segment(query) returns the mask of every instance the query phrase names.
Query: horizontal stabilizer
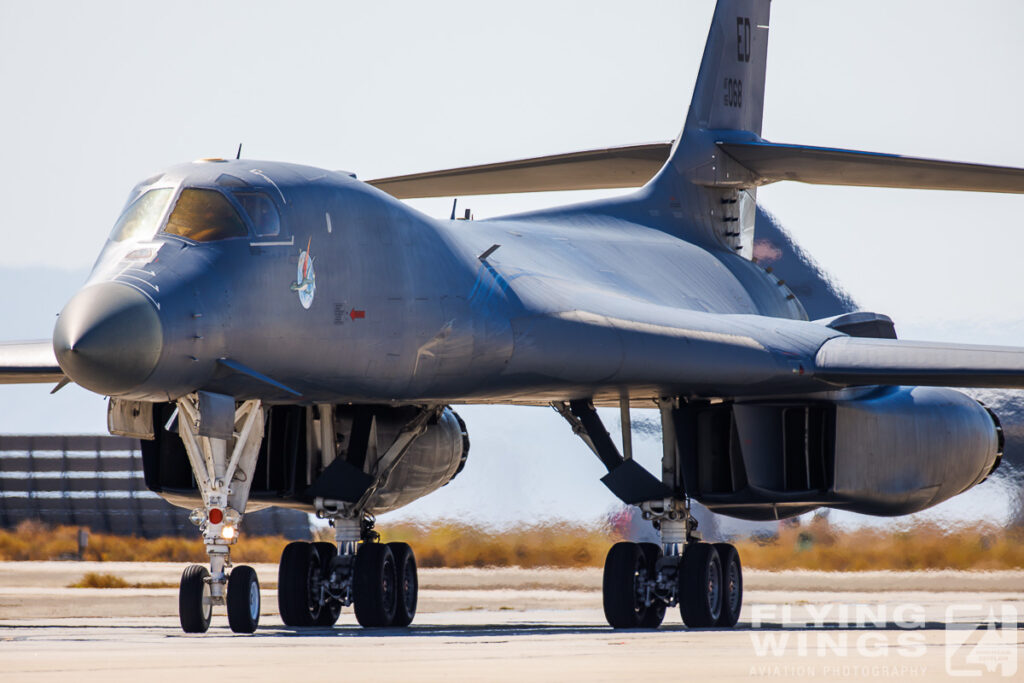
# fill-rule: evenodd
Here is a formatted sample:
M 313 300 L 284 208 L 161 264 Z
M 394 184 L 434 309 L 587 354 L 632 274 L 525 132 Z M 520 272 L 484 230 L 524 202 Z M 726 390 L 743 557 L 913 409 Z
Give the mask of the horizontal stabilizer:
M 400 199 L 536 192 L 638 187 L 646 183 L 664 165 L 673 143 L 665 142 L 592 150 L 384 178 L 367 181 L 372 185 Z
M 1024 193 L 1024 169 L 945 161 L 879 153 L 763 142 L 718 142 L 718 147 L 757 177 L 753 184 L 760 185 L 786 180 L 815 184 L 919 189 L 1019 193 Z
M 1024 348 L 940 343 L 885 339 L 838 337 L 825 342 L 816 355 L 815 378 L 842 386 L 865 385 L 915 385 L 986 388 L 1024 388 Z
M 58 383 L 66 377 L 56 361 L 51 339 L 30 342 L 0 343 L 0 384 L 43 383 Z
M 743 185 L 763 185 L 786 180 L 815 184 L 916 189 L 1024 193 L 1024 169 L 910 157 L 890 154 L 765 142 L 721 142 L 717 146 L 749 172 L 749 177 L 738 182 Z M 584 151 L 375 179 L 368 183 L 400 199 L 639 187 L 652 178 L 668 159 L 673 143 L 665 142 Z

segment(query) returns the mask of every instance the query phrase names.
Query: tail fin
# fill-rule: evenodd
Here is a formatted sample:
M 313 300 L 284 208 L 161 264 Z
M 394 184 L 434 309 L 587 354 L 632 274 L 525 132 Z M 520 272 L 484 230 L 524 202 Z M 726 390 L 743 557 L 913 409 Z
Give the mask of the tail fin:
M 727 129 L 751 132 L 760 137 L 762 121 L 770 7 L 770 0 L 719 0 L 716 7 L 692 98 L 685 129 Z
M 670 154 L 669 161 L 649 185 L 645 201 L 656 204 L 667 202 L 678 222 L 669 229 L 686 233 L 687 238 L 721 246 L 748 259 L 752 258 L 756 205 L 756 180 L 750 172 L 721 151 L 716 143 L 724 139 L 737 142 L 760 141 L 765 86 L 770 0 L 718 0 L 714 13 L 685 125 Z

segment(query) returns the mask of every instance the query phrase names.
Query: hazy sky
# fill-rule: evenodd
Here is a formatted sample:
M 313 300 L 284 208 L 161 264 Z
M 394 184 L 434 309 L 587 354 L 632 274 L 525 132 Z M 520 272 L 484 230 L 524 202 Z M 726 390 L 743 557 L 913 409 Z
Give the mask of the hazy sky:
M 133 183 L 167 165 L 204 156 L 230 156 L 241 141 L 245 156 L 348 169 L 365 178 L 613 145 L 673 139 L 682 125 L 714 4 L 712 0 L 607 2 L 322 2 L 30 3 L 0 2 L 0 227 L 0 269 L 8 273 L 0 298 L 0 337 L 48 337 L 54 314 L 92 261 Z M 904 0 L 775 0 L 772 11 L 763 135 L 768 139 L 1024 167 L 1020 37 L 1024 7 L 1018 0 L 955 2 Z M 1024 295 L 1018 263 L 1024 244 L 1024 196 L 780 185 L 760 189 L 759 200 L 868 309 L 891 314 L 905 337 L 1024 345 Z M 469 482 L 508 483 L 489 500 L 546 514 L 555 510 L 582 517 L 613 502 L 596 479 L 602 469 L 550 410 L 473 408 L 469 424 L 478 471 Z M 0 387 L 0 431 L 103 431 L 103 402 L 71 386 L 52 399 L 45 388 Z M 565 195 L 467 198 L 478 218 L 564 201 Z M 473 501 L 473 489 L 453 485 L 445 494 L 457 508 Z M 449 200 L 416 202 L 427 213 L 448 215 Z M 70 277 L 53 276 L 52 267 L 74 271 Z M 12 317 L 30 305 L 38 315 Z
M 482 2 L 330 3 L 1 3 L 0 8 L 0 126 L 5 160 L 0 169 L 0 217 L 5 239 L 0 265 L 88 266 L 132 185 L 165 165 L 204 156 L 233 154 L 240 141 L 247 156 L 353 170 L 362 178 L 610 145 L 673 139 L 682 124 L 714 2 L 587 2 L 521 2 L 500 7 Z M 768 139 L 1024 166 L 1020 37 L 1024 4 L 1015 0 L 962 2 L 775 0 L 772 13 L 764 133 Z M 1018 313 L 1024 306 L 1017 264 L 1024 241 L 1024 196 L 808 186 L 785 182 L 760 190 L 760 201 L 868 308 L 888 312 L 906 332 L 1012 343 L 1024 332 Z M 564 199 L 536 195 L 466 200 L 478 217 Z M 448 215 L 450 201 L 419 202 L 435 215 Z

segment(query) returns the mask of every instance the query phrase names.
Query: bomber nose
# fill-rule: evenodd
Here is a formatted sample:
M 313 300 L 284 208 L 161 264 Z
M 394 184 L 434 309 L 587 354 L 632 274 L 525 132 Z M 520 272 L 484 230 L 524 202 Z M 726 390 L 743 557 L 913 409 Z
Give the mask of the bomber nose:
M 106 282 L 90 286 L 77 293 L 68 303 L 60 314 L 53 334 L 53 346 L 58 363 L 69 378 L 78 384 L 95 392 L 110 395 L 124 393 L 145 382 L 156 366 L 163 346 L 163 329 L 155 306 L 144 294 L 124 284 Z

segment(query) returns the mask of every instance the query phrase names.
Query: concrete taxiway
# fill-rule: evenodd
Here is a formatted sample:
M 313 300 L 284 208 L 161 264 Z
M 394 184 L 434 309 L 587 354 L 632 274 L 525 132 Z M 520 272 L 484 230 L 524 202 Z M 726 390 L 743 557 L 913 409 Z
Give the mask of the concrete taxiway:
M 745 605 L 740 625 L 736 630 L 686 630 L 676 609 L 670 611 L 661 630 L 617 632 L 607 628 L 601 609 L 600 570 L 421 570 L 420 610 L 413 628 L 363 630 L 348 609 L 332 629 L 297 629 L 283 626 L 276 609 L 276 590 L 264 588 L 260 630 L 252 637 L 231 634 L 221 613 L 208 634 L 184 635 L 177 626 L 176 588 L 68 589 L 88 570 L 114 574 L 133 584 L 175 584 L 182 564 L 58 563 L 0 563 L 0 678 L 4 681 L 182 681 L 197 680 L 236 681 L 322 680 L 628 680 L 655 675 L 664 680 L 854 680 L 875 679 L 942 680 L 975 672 L 999 680 L 1019 680 L 1024 674 L 1024 572 L 964 573 L 959 572 L 834 574 L 811 572 L 747 572 Z M 256 566 L 266 585 L 276 580 L 276 566 Z

